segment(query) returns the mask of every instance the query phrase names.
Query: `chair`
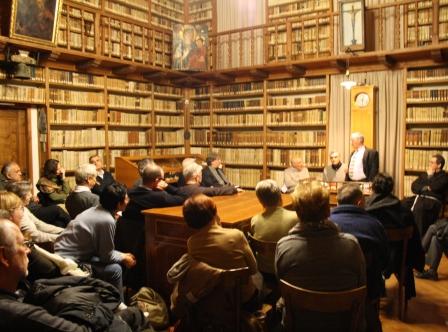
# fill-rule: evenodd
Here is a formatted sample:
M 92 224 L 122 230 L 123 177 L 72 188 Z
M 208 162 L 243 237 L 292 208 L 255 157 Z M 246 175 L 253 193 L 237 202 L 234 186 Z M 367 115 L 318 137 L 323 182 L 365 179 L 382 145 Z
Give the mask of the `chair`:
M 407 258 L 408 245 L 408 241 L 412 238 L 414 227 L 413 226 L 409 226 L 405 228 L 389 229 L 385 229 L 386 235 L 390 242 L 395 242 L 402 241 L 402 254 L 399 273 L 396 273 L 396 277 L 398 281 L 398 315 L 400 320 L 404 321 L 407 308 L 407 300 L 405 294 L 407 269 L 408 269 L 406 262 Z
M 268 255 L 270 254 L 275 256 L 276 246 L 277 246 L 277 242 L 270 242 L 257 239 L 254 238 L 252 234 L 248 233 L 247 234 L 248 241 L 249 243 L 251 248 L 254 253 L 258 253 L 264 255 Z
M 329 322 L 324 330 L 345 331 L 356 331 L 361 320 L 362 309 L 365 299 L 367 290 L 365 286 L 345 291 L 326 292 L 309 290 L 297 287 L 283 280 L 280 280 L 280 286 L 286 309 L 285 323 L 286 331 L 300 331 L 300 325 L 302 317 L 309 316 L 310 312 L 318 314 L 330 314 L 347 313 L 347 319 L 338 321 L 342 326 L 335 326 L 333 321 L 320 320 L 321 323 Z
M 191 305 L 187 319 L 183 319 L 176 325 L 175 332 L 184 331 L 193 331 L 197 332 L 206 331 L 213 331 L 217 332 L 232 331 L 238 332 L 242 331 L 242 323 L 243 315 L 241 305 L 241 286 L 249 280 L 249 267 L 234 269 L 224 270 L 221 275 L 221 279 L 219 283 L 212 292 L 208 294 L 197 302 Z

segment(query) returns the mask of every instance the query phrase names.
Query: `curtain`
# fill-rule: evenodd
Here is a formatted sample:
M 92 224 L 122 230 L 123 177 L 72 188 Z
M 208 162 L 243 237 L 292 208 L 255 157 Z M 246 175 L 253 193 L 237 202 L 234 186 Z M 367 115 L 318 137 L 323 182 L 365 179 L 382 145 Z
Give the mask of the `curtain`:
M 382 71 L 362 73 L 351 73 L 349 77 L 359 83 L 363 83 L 377 87 L 376 98 L 376 130 L 375 137 L 376 147 L 379 153 L 380 164 L 379 168 L 380 172 L 386 172 L 394 178 L 395 182 L 395 194 L 402 197 L 402 180 L 401 175 L 403 171 L 404 163 L 403 157 L 404 141 L 404 103 L 405 93 L 403 81 L 404 79 L 404 74 L 402 70 L 396 70 L 394 71 Z M 330 102 L 328 131 L 329 141 L 328 152 L 333 151 L 337 151 L 341 154 L 341 159 L 347 163 L 351 151 L 350 138 L 350 92 L 341 87 L 340 84 L 346 75 L 332 75 L 330 78 Z

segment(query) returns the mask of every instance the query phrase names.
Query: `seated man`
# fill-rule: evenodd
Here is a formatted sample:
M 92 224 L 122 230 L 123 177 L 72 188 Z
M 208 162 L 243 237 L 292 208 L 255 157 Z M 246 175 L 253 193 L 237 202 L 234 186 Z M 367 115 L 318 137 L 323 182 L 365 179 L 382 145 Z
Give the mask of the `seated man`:
M 94 165 L 90 164 L 83 164 L 75 171 L 75 175 L 76 187 L 68 196 L 65 203 L 66 208 L 69 213 L 71 218 L 75 219 L 78 214 L 91 207 L 99 205 L 99 196 L 91 192 L 96 183 L 97 171 Z
M 18 297 L 16 292 L 19 284 L 28 274 L 28 255 L 30 251 L 31 242 L 25 240 L 19 229 L 15 224 L 8 220 L 0 219 L 0 317 L 0 330 L 5 331 L 63 331 L 84 332 L 92 331 L 92 326 L 87 324 L 83 325 L 83 320 L 79 319 L 75 322 L 52 314 L 43 307 L 27 303 Z M 92 315 L 96 318 L 100 315 L 101 323 L 109 324 L 110 331 L 131 331 L 130 327 L 121 319 L 113 315 L 113 313 L 104 306 L 101 308 L 109 312 L 95 311 Z M 135 309 L 131 311 L 126 309 L 122 316 L 126 320 L 138 318 L 140 325 L 144 320 L 142 313 Z M 85 314 L 84 309 L 79 305 L 76 309 L 71 302 L 67 302 L 67 306 L 71 306 L 70 309 L 72 317 L 77 317 L 76 314 Z M 60 311 L 64 311 L 60 307 L 62 303 L 58 303 Z M 108 299 L 111 303 L 114 299 Z M 137 323 L 135 319 L 132 323 Z
M 136 262 L 134 255 L 115 250 L 114 246 L 114 242 L 116 219 L 120 211 L 123 211 L 127 204 L 128 200 L 126 189 L 123 185 L 116 183 L 109 186 L 101 193 L 100 200 L 100 205 L 91 208 L 78 215 L 76 219 L 72 220 L 62 234 L 57 238 L 54 246 L 55 252 L 63 257 L 70 258 L 77 262 L 91 264 L 94 276 L 110 283 L 117 288 L 122 296 L 122 271 L 121 264 L 128 268 L 135 266 Z
M 284 184 L 282 188 L 282 192 L 292 192 L 298 183 L 302 180 L 310 178 L 308 170 L 305 166 L 300 158 L 292 158 L 290 164 L 292 166 L 284 170 Z
M 96 183 L 92 189 L 91 190 L 94 194 L 98 195 L 108 186 L 114 183 L 115 181 L 111 173 L 103 169 L 103 163 L 99 155 L 94 155 L 89 157 L 89 163 L 94 165 L 96 168 L 97 174 L 96 179 Z
M 179 188 L 178 193 L 179 194 L 190 197 L 200 193 L 210 196 L 231 195 L 237 193 L 237 189 L 233 186 L 211 187 L 205 187 L 201 186 L 202 174 L 202 167 L 194 162 L 184 168 L 183 172 L 183 176 L 185 180 L 185 185 Z
M 1 170 L 0 177 L 0 190 L 5 190 L 6 184 L 10 182 L 14 182 L 21 181 L 22 179 L 22 174 L 20 166 L 15 162 L 11 161 L 4 164 Z
M 282 207 L 282 199 L 280 187 L 274 180 L 264 180 L 257 183 L 255 188 L 257 197 L 264 210 L 263 212 L 254 216 L 251 221 L 251 232 L 255 239 L 270 242 L 276 242 L 286 235 L 299 221 L 296 212 L 287 210 Z M 258 266 L 260 272 L 275 275 L 274 260 L 274 253 L 264 256 L 260 254 L 256 255 Z
M 194 230 L 193 235 L 187 240 L 187 250 L 189 255 L 196 260 L 207 264 L 213 267 L 227 270 L 237 268 L 248 267 L 251 275 L 257 273 L 257 266 L 255 258 L 243 233 L 239 230 L 232 228 L 223 228 L 220 224 L 216 206 L 212 199 L 204 195 L 200 194 L 190 198 L 184 203 L 183 210 L 184 219 L 188 226 Z M 256 289 L 253 283 L 249 282 L 247 285 L 243 285 L 242 292 L 242 302 L 247 303 L 249 307 L 256 302 Z
M 337 197 L 338 206 L 331 210 L 330 220 L 337 224 L 342 232 L 346 232 L 355 236 L 360 244 L 366 258 L 367 278 L 367 287 L 366 320 L 368 331 L 381 331 L 381 323 L 379 319 L 379 315 L 377 303 L 384 290 L 384 282 L 382 274 L 389 261 L 389 249 L 388 242 L 383 225 L 375 218 L 369 215 L 364 209 L 365 203 L 364 197 L 359 185 L 351 183 L 345 185 L 338 190 Z
M 145 158 L 140 160 L 136 163 L 137 165 L 137 169 L 140 177 L 133 183 L 132 189 L 136 188 L 142 185 L 143 183 L 142 179 L 145 168 L 149 165 L 155 165 L 155 162 L 150 158 Z
M 143 284 L 145 279 L 144 250 L 145 241 L 144 230 L 145 223 L 142 211 L 151 208 L 164 207 L 181 205 L 187 197 L 178 195 L 178 188 L 167 184 L 164 180 L 164 173 L 161 167 L 152 162 L 147 164 L 143 172 L 142 179 L 143 184 L 129 191 L 130 201 L 117 224 L 117 230 L 115 238 L 116 249 L 133 253 L 137 258 L 138 264 L 128 275 L 127 284 L 138 290 Z
M 414 199 L 412 209 L 418 229 L 422 237 L 426 233 L 430 225 L 436 221 L 439 215 L 448 191 L 448 176 L 444 170 L 445 160 L 443 156 L 439 154 L 435 154 L 430 159 L 427 171 L 419 176 L 412 184 L 411 188 L 413 193 L 417 195 Z
M 186 183 L 185 178 L 183 174 L 183 172 L 186 168 L 188 166 L 193 163 L 196 163 L 196 159 L 194 158 L 185 158 L 182 162 L 182 172 L 179 174 L 178 175 L 179 177 L 176 185 L 178 186 L 176 187 L 181 187 L 185 185 Z
M 201 185 L 205 187 L 219 187 L 231 184 L 225 175 L 222 169 L 223 165 L 220 156 L 216 153 L 211 152 L 206 159 L 207 167 L 203 170 L 202 179 Z
M 294 209 L 299 219 L 299 223 L 290 230 L 289 234 L 278 241 L 275 257 L 275 261 L 277 277 L 299 287 L 317 291 L 338 291 L 347 290 L 363 286 L 366 282 L 366 270 L 364 258 L 360 247 L 354 236 L 340 232 L 335 224 L 328 220 L 330 213 L 329 191 L 318 181 L 306 181 L 299 184 L 292 195 Z M 320 314 L 309 313 L 303 321 L 303 331 L 325 331 L 333 321 L 336 325 L 340 318 L 330 313 L 324 317 Z
M 339 155 L 339 153 L 335 151 L 334 151 L 330 153 L 330 158 L 331 164 L 325 167 L 323 171 L 323 181 L 326 182 L 344 182 L 348 169 L 346 164 L 341 162 Z

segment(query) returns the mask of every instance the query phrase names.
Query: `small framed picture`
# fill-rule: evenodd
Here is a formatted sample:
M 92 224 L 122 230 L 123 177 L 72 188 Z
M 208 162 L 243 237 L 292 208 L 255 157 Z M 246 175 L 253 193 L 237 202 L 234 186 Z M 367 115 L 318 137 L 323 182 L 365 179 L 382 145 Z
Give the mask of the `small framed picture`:
M 29 41 L 47 44 L 51 45 L 55 43 L 59 16 L 62 4 L 62 0 L 12 0 L 12 9 L 10 29 L 10 37 Z
M 339 14 L 340 20 L 339 24 L 340 36 L 340 50 L 343 52 L 365 50 L 364 8 L 364 0 L 339 0 Z

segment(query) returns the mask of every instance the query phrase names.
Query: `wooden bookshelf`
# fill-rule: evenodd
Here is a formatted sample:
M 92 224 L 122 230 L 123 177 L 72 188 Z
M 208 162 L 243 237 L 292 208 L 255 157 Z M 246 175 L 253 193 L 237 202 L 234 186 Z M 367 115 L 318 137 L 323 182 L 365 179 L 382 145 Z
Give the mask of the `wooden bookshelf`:
M 405 18 L 407 22 L 407 35 L 406 37 L 407 47 L 412 47 L 423 46 L 431 44 L 433 36 L 433 28 L 434 14 L 433 1 L 429 0 L 424 1 L 416 1 L 413 3 L 405 5 Z
M 408 68 L 406 78 L 407 94 L 406 103 L 406 116 L 405 120 L 406 126 L 404 159 L 405 157 L 404 176 L 404 196 L 408 196 L 412 195 L 410 187 L 413 181 L 418 174 L 426 170 L 430 157 L 436 153 L 441 153 L 447 160 L 448 154 L 448 67 L 428 67 L 415 69 Z
M 332 7 L 332 0 L 322 0 L 318 1 L 314 0 L 267 0 L 267 21 L 270 22 L 280 21 L 284 21 L 292 17 L 303 16 L 309 16 L 314 15 L 325 12 L 331 11 Z
M 175 24 L 184 24 L 184 4 L 182 0 L 150 0 L 151 4 L 151 10 L 150 8 L 151 16 L 151 24 L 160 27 L 165 28 L 172 29 Z

